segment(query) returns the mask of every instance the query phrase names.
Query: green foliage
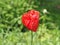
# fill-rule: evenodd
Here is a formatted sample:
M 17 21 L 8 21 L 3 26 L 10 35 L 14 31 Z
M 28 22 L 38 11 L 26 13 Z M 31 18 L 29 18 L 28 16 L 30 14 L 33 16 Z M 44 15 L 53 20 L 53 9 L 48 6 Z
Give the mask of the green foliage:
M 21 32 L 22 29 L 25 30 L 23 29 L 27 30 L 29 29 L 24 28 L 22 23 L 21 20 L 22 14 L 29 10 L 34 9 L 40 11 L 40 19 L 39 26 L 36 33 L 34 31 L 33 33 L 33 37 L 32 44 L 35 45 L 41 45 L 39 44 L 44 45 L 59 45 L 60 43 L 60 39 L 59 41 L 60 37 L 59 39 L 60 35 L 58 34 L 60 34 L 59 25 L 60 27 L 60 23 L 59 19 L 60 21 L 59 13 L 60 15 L 59 11 L 60 11 L 58 8 L 53 8 L 56 6 L 60 4 L 60 1 L 55 0 L 57 1 L 49 0 L 50 1 L 46 0 L 45 1 L 43 0 L 28 0 L 30 1 L 26 0 L 0 0 L 0 45 L 31 45 L 31 38 L 32 34 L 31 36 L 31 31 L 27 31 L 24 33 Z M 47 9 L 49 13 L 45 14 L 47 13 L 43 13 L 43 9 L 47 8 L 45 9 Z

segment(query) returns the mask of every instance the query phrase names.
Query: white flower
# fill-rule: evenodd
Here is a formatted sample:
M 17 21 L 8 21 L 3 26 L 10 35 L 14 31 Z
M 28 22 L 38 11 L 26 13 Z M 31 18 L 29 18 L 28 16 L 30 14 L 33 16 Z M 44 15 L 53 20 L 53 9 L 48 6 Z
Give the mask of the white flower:
M 48 9 L 43 9 L 43 11 L 42 11 L 44 14 L 49 13 L 47 10 Z

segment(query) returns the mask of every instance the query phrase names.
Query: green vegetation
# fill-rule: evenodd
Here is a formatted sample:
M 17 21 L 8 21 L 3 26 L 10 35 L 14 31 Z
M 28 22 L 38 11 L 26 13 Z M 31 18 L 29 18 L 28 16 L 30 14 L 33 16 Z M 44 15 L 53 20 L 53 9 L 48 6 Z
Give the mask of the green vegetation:
M 30 1 L 26 0 L 0 0 L 0 45 L 31 45 L 31 40 L 32 40 L 32 44 L 35 45 L 60 45 L 60 34 L 59 36 L 60 32 L 60 1 L 58 0 L 28 0 Z M 27 31 L 27 29 L 25 28 L 23 29 L 23 25 L 21 21 L 22 14 L 29 10 L 32 10 L 30 9 L 34 9 L 39 11 L 40 13 L 40 19 L 39 26 L 37 30 L 37 32 L 32 32 L 33 34 L 33 41 L 31 38 L 32 34 L 31 35 L 31 31 Z M 46 9 L 48 13 L 43 13 L 44 9 Z M 26 30 L 26 32 L 20 32 L 23 30 Z

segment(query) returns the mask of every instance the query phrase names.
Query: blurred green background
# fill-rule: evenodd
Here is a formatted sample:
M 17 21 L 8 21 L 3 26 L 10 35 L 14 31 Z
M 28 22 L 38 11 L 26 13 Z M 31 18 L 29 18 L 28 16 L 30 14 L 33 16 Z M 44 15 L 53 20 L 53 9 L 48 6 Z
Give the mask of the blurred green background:
M 32 42 L 32 45 L 60 45 L 60 0 L 0 0 L 0 45 L 31 45 Z M 21 21 L 22 14 L 29 10 L 32 10 L 30 9 L 34 9 L 39 11 L 40 13 L 39 28 L 38 26 L 37 32 L 35 32 L 27 31 L 26 27 L 25 29 Z M 33 35 L 33 40 L 32 38 Z M 31 34 L 32 33 L 34 34 Z

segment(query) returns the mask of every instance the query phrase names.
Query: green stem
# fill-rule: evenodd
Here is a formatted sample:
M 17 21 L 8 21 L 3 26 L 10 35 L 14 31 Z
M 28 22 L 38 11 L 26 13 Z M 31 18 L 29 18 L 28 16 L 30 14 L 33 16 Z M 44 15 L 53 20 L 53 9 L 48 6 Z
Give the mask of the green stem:
M 33 32 L 31 32 L 31 45 L 33 45 Z

